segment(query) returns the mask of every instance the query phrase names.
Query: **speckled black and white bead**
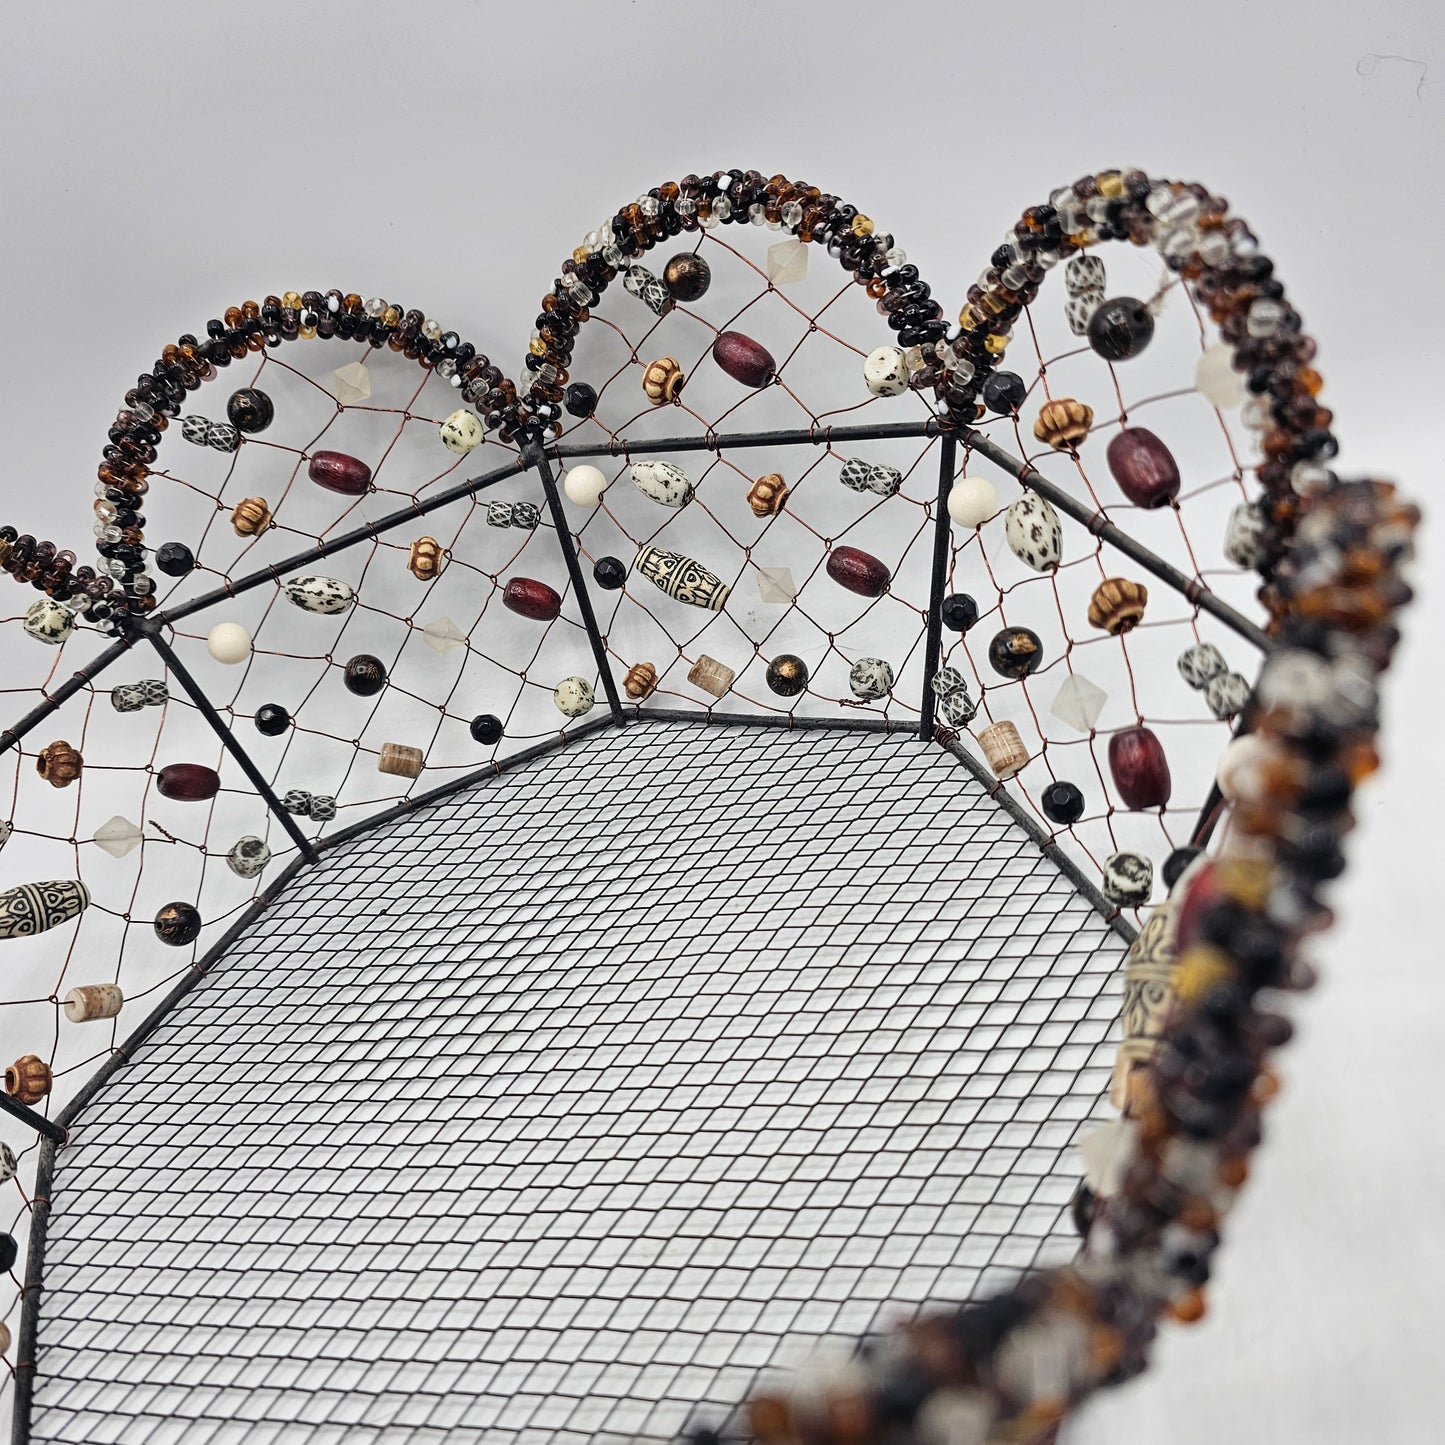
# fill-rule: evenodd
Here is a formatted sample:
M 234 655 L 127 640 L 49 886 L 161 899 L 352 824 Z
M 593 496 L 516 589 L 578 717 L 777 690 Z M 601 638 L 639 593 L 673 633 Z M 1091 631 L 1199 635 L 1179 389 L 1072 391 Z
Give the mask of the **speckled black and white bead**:
M 910 374 L 904 350 L 898 346 L 885 345 L 877 348 L 868 355 L 864 362 L 863 371 L 865 383 L 872 394 L 881 397 L 901 395 L 908 390 Z
M 855 697 L 865 701 L 877 700 L 887 696 L 892 690 L 895 679 L 893 669 L 889 663 L 879 658 L 865 657 L 853 664 L 849 674 L 849 687 Z
M 1058 566 L 1062 555 L 1062 529 L 1058 515 L 1047 499 L 1032 493 L 1026 493 L 1011 504 L 1006 514 L 1005 531 L 1009 547 L 1018 558 L 1035 571 L 1046 572 Z

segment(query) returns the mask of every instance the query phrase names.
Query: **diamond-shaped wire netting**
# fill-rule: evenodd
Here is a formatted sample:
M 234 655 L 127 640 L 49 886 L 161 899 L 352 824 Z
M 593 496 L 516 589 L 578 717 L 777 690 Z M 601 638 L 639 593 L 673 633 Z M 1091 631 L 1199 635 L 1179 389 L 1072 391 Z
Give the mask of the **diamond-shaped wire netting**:
M 1023 1267 L 1069 1258 L 1077 1245 L 1066 1212 L 1080 1167 L 1069 1146 L 1107 1087 L 1122 940 L 953 755 L 906 735 L 656 722 L 594 734 L 365 835 L 299 876 L 83 1112 L 57 1162 L 40 1323 L 34 1440 L 142 1442 L 518 1441 L 671 1436 L 697 1411 L 734 1405 L 761 1369 L 906 1315 L 925 1300 L 959 1300 Z

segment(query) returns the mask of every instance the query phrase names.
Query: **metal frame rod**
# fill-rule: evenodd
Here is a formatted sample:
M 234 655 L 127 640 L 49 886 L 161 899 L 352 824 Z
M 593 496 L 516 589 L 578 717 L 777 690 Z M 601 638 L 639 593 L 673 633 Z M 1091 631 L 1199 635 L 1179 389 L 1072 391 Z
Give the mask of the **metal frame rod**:
M 619 456 L 639 452 L 698 451 L 806 444 L 825 447 L 838 442 L 934 437 L 947 434 L 955 428 L 944 418 L 930 417 L 913 422 L 815 426 L 753 433 L 714 433 L 709 431 L 699 436 L 630 440 L 625 437 L 615 437 L 600 443 L 568 442 L 547 446 L 546 453 L 553 459 L 579 458 L 600 455 Z
M 382 518 L 310 548 L 179 605 L 154 614 L 150 620 L 157 623 L 172 623 L 269 581 L 279 581 L 282 574 L 289 573 L 368 540 L 375 540 L 379 534 L 477 493 L 501 481 L 523 473 L 529 465 L 519 458 L 498 469 L 454 486 L 391 513 Z
M 530 442 L 523 450 L 523 459 L 538 472 L 552 517 L 559 547 L 563 556 L 613 720 L 620 727 L 623 722 L 623 707 L 608 658 L 605 638 L 599 626 L 572 534 L 550 462 L 539 445 Z
M 933 737 L 936 700 L 932 685 L 941 661 L 942 623 L 941 611 L 948 567 L 951 521 L 947 508 L 947 500 L 956 466 L 956 437 L 951 433 L 943 436 L 940 449 L 939 485 L 936 503 L 929 612 L 927 622 L 924 670 L 920 708 L 919 735 L 921 740 L 928 741 Z
M 840 718 L 801 716 L 790 714 L 757 714 L 706 712 L 696 713 L 681 709 L 647 708 L 635 712 L 636 721 L 698 724 L 727 727 L 759 726 L 789 731 L 835 731 L 891 733 L 911 730 L 912 725 L 878 717 Z
M 16 1343 L 12 1429 L 12 1445 L 29 1445 L 35 1379 L 40 1300 L 43 1288 L 45 1250 L 57 1144 L 47 1137 L 41 1144 L 32 1199 L 32 1216 L 22 1300 L 22 1312 Z
M 63 703 L 93 680 L 102 671 L 131 648 L 134 638 L 128 635 L 113 643 L 62 683 L 39 704 L 10 727 L 0 732 L 0 755 L 16 746 L 22 737 L 56 711 Z
M 316 862 L 318 856 L 314 845 L 300 829 L 295 820 L 282 806 L 275 793 L 255 763 L 237 741 L 231 729 L 220 716 L 202 689 L 171 647 L 150 624 L 145 627 L 144 631 L 164 662 L 245 774 L 265 803 L 308 862 Z
M 965 428 L 964 436 L 968 446 L 1013 476 L 1023 485 L 1044 497 L 1054 506 L 1085 526 L 1089 531 L 1117 549 L 1264 652 L 1271 651 L 1272 643 L 1264 631 L 1223 601 L 1198 579 L 1189 576 L 1165 561 L 1069 492 L 1046 478 L 1030 463 L 1016 457 L 973 428 Z
M 66 1136 L 64 1128 L 27 1105 L 5 1093 L 0 1091 L 0 1110 L 30 1127 L 43 1137 L 57 1143 L 64 1143 Z

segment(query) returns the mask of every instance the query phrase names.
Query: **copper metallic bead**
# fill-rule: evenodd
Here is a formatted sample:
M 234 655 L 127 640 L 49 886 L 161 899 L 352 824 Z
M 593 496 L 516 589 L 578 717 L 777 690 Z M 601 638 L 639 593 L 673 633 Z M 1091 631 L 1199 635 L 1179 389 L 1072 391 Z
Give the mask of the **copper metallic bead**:
M 785 484 L 781 475 L 774 473 L 759 478 L 752 483 L 746 497 L 750 509 L 760 518 L 775 515 L 783 509 L 790 490 Z
M 4 1085 L 5 1093 L 26 1105 L 34 1105 L 50 1093 L 52 1082 L 52 1072 L 50 1066 L 34 1054 L 21 1057 L 5 1068 Z
M 443 554 L 441 546 L 435 538 L 424 536 L 413 542 L 410 547 L 407 567 L 420 581 L 433 581 L 439 575 L 443 565 Z
M 1077 446 L 1085 440 L 1092 425 L 1094 413 L 1089 406 L 1070 397 L 1049 401 L 1042 407 L 1034 425 L 1034 434 L 1037 439 L 1059 450 L 1066 450 Z
M 266 530 L 272 523 L 272 513 L 265 499 L 260 497 L 244 498 L 234 507 L 231 520 L 234 531 L 241 536 L 255 536 Z
M 675 400 L 684 387 L 685 375 L 680 365 L 673 357 L 663 357 L 649 363 L 645 369 L 642 381 L 643 390 L 649 401 L 655 406 L 666 404 Z
M 1087 615 L 1090 624 L 1113 635 L 1120 635 L 1133 629 L 1143 618 L 1148 598 L 1147 588 L 1142 584 L 1122 578 L 1109 578 L 1102 582 L 1093 593 Z
M 56 740 L 40 750 L 37 760 L 37 771 L 41 777 L 55 787 L 65 787 L 79 778 L 83 767 L 83 756 L 65 740 Z
M 648 661 L 631 665 L 624 679 L 624 689 L 628 696 L 635 700 L 645 699 L 654 692 L 658 684 L 658 676 L 655 666 Z

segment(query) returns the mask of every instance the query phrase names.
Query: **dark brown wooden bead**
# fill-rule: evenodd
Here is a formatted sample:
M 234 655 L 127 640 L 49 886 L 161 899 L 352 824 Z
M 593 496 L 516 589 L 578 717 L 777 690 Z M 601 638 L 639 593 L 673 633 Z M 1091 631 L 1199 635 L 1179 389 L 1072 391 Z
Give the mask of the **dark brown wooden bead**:
M 165 798 L 181 801 L 203 801 L 214 797 L 220 788 L 220 779 L 216 771 L 203 765 L 187 763 L 177 763 L 164 766 L 156 776 L 157 791 Z
M 1135 726 L 1116 733 L 1110 739 L 1108 753 L 1111 774 L 1120 796 L 1128 808 L 1137 810 L 1163 807 L 1169 802 L 1172 790 L 1172 780 L 1162 744 L 1152 731 L 1142 726 Z
M 1121 491 L 1129 501 L 1142 508 L 1155 508 L 1165 505 L 1179 494 L 1181 483 L 1180 473 L 1176 462 L 1168 448 L 1153 432 L 1141 427 L 1131 427 L 1121 431 L 1110 440 L 1106 452 L 1107 464 Z
M 520 615 L 539 621 L 551 621 L 559 615 L 562 600 L 558 593 L 548 585 L 538 580 L 526 578 L 512 578 L 507 583 L 503 593 L 503 605 Z
M 330 451 L 318 451 L 311 456 L 308 466 L 308 475 L 313 482 L 326 489 L 343 495 L 358 496 L 366 494 L 371 487 L 371 469 L 367 464 L 346 454 Z
M 846 546 L 839 546 L 829 552 L 825 566 L 828 575 L 841 586 L 860 595 L 872 598 L 881 596 L 889 587 L 891 575 L 886 565 L 879 559 L 861 550 Z
M 754 388 L 764 387 L 772 380 L 777 370 L 773 357 L 761 344 L 738 332 L 727 331 L 719 334 L 712 347 L 713 359 L 722 371 L 742 384 Z

